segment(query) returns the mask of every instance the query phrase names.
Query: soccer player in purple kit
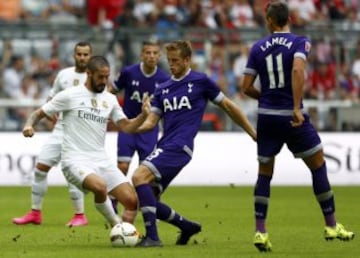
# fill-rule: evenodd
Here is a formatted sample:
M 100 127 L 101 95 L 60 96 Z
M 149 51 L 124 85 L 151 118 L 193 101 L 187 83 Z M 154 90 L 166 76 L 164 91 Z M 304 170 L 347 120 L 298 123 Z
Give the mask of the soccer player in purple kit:
M 266 18 L 267 26 L 271 34 L 255 43 L 251 50 L 246 68 L 242 88 L 247 95 L 258 100 L 257 143 L 259 167 L 258 176 L 254 191 L 255 227 L 254 245 L 261 251 L 271 251 L 272 247 L 265 225 L 270 196 L 270 185 L 274 168 L 275 157 L 285 143 L 296 158 L 302 158 L 306 165 L 311 170 L 313 191 L 321 208 L 325 221 L 324 236 L 326 240 L 338 239 L 343 240 L 350 240 L 354 238 L 354 233 L 346 230 L 341 224 L 336 221 L 334 196 L 327 175 L 327 171 L 321 141 L 317 132 L 303 109 L 302 99 L 306 59 L 312 46 L 307 37 L 296 35 L 290 32 L 289 23 L 289 12 L 287 4 L 281 1 L 273 1 L 268 4 L 266 11 Z M 254 87 L 253 82 L 258 74 L 262 85 L 260 91 Z
M 155 91 L 150 115 L 138 129 L 139 132 L 150 130 L 156 126 L 161 118 L 163 123 L 163 135 L 159 140 L 155 149 L 140 165 L 135 171 L 132 180 L 138 195 L 140 208 L 142 213 L 146 231 L 144 238 L 138 243 L 137 247 L 161 247 L 162 243 L 158 235 L 156 221 L 158 219 L 169 223 L 179 228 L 181 232 L 176 242 L 177 245 L 186 245 L 191 237 L 201 231 L 201 227 L 199 223 L 188 220 L 157 198 L 164 192 L 174 178 L 180 173 L 182 169 L 191 159 L 194 146 L 194 138 L 199 130 L 206 105 L 209 100 L 218 105 L 256 141 L 256 133 L 250 122 L 238 107 L 220 91 L 219 87 L 205 74 L 191 70 L 192 47 L 189 41 L 175 41 L 166 45 L 167 60 L 172 74 L 171 79 L 159 85 Z M 162 190 L 158 193 L 154 193 L 152 187 L 155 186 Z
M 137 64 L 131 65 L 123 68 L 114 82 L 112 92 L 117 93 L 124 89 L 124 99 L 123 110 L 127 117 L 132 118 L 137 116 L 141 111 L 142 105 L 142 101 L 145 96 L 152 96 L 157 86 L 161 83 L 169 79 L 169 75 L 158 67 L 158 63 L 160 58 L 160 43 L 153 41 L 144 41 L 142 45 L 141 56 L 141 62 Z M 135 152 L 136 151 L 139 157 L 139 162 L 143 161 L 154 149 L 158 139 L 159 130 L 157 125 L 150 131 L 137 134 L 130 134 L 123 132 L 118 132 L 117 153 L 118 168 L 126 175 L 127 175 L 130 163 Z M 112 198 L 112 203 L 115 211 L 117 212 L 117 201 Z

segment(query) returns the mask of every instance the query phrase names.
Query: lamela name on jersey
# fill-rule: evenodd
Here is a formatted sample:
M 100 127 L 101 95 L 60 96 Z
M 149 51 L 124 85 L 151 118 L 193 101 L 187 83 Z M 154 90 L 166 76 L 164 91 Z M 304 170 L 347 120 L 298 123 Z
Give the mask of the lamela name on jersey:
M 285 37 L 280 36 L 278 37 L 273 37 L 270 42 L 270 40 L 268 40 L 262 45 L 260 47 L 263 52 L 267 50 L 269 48 L 275 45 L 281 45 L 287 47 L 289 49 L 290 49 L 293 43 L 292 41 L 287 41 L 289 40 Z

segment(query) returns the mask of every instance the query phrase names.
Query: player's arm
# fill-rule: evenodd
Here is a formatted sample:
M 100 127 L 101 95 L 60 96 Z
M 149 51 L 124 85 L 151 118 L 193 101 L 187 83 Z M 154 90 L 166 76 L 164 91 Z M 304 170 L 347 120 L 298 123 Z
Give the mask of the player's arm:
M 147 118 L 149 116 L 151 107 L 150 102 L 150 98 L 146 97 L 143 101 L 142 107 L 142 111 L 139 115 L 134 118 L 130 119 L 125 118 L 120 120 L 116 122 L 117 129 L 124 132 L 129 133 L 134 133 L 138 132 L 138 128 L 142 125 Z
M 305 79 L 305 60 L 299 57 L 295 57 L 293 62 L 292 75 L 292 79 L 293 101 L 293 118 L 290 124 L 294 127 L 301 126 L 304 121 L 304 117 L 301 110 L 301 103 L 303 95 L 303 91 Z
M 244 74 L 243 80 L 241 84 L 241 88 L 246 95 L 254 99 L 259 99 L 260 95 L 260 91 L 254 86 L 254 82 L 256 78 L 256 77 L 250 74 Z
M 152 130 L 158 123 L 160 119 L 160 116 L 158 114 L 151 112 L 153 113 L 150 113 L 142 125 L 137 129 L 137 133 L 140 133 Z
M 31 114 L 25 123 L 22 132 L 25 137 L 32 137 L 34 134 L 34 127 L 42 118 L 47 117 L 51 120 L 51 118 L 49 118 L 41 108 L 40 108 L 31 113 Z
M 225 96 L 222 101 L 218 104 L 229 116 L 232 120 L 244 129 L 251 137 L 255 142 L 257 138 L 256 131 L 246 116 L 235 103 Z

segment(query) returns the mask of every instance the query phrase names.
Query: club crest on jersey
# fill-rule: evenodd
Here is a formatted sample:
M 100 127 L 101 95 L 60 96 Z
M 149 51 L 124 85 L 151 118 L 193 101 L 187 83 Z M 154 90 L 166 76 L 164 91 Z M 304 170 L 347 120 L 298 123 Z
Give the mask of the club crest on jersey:
M 106 110 L 108 107 L 108 103 L 105 101 L 104 102 L 103 100 L 102 105 Z
M 73 82 L 73 86 L 78 86 L 80 83 L 79 79 L 74 79 Z
M 91 103 L 94 108 L 97 108 L 98 104 L 97 105 L 97 100 L 95 99 L 91 99 Z
M 192 83 L 188 83 L 188 93 L 191 93 L 192 91 L 192 87 L 195 85 Z

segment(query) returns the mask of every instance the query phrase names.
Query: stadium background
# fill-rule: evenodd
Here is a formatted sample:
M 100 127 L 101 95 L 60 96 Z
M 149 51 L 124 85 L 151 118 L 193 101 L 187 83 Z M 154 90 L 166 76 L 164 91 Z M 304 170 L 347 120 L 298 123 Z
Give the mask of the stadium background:
M 238 86 L 241 79 L 241 73 L 249 49 L 254 41 L 267 34 L 264 24 L 264 8 L 266 1 L 166 0 L 147 1 L 143 0 L 104 0 L 100 1 L 92 0 L 9 0 L 0 2 L 0 53 L 1 57 L 0 72 L 0 136 L 2 144 L 0 150 L 0 173 L 5 179 L 17 174 L 16 185 L 29 182 L 23 180 L 18 158 L 23 155 L 36 156 L 43 139 L 52 128 L 51 124 L 44 123 L 38 128 L 42 132 L 33 145 L 22 141 L 15 146 L 10 139 L 21 137 L 20 131 L 25 118 L 35 108 L 44 103 L 52 81 L 58 70 L 72 64 L 72 52 L 75 43 L 81 40 L 90 41 L 94 47 L 94 53 L 104 55 L 109 59 L 112 65 L 112 77 L 116 74 L 121 67 L 138 61 L 139 50 L 143 40 L 155 39 L 165 43 L 170 40 L 181 38 L 192 41 L 194 48 L 193 68 L 206 72 L 218 83 L 224 92 L 241 106 L 254 124 L 256 119 L 256 103 L 243 95 Z M 289 0 L 293 23 L 292 31 L 306 35 L 312 40 L 312 51 L 309 61 L 305 91 L 305 105 L 314 123 L 328 143 L 335 151 L 339 161 L 328 157 L 329 163 L 347 178 L 339 177 L 339 184 L 359 184 L 359 142 L 357 133 L 360 129 L 359 103 L 360 89 L 360 41 L 359 37 L 360 21 L 358 1 L 335 1 Z M 255 150 L 249 151 L 256 146 L 248 140 L 239 128 L 226 119 L 223 113 L 214 106 L 209 105 L 203 120 L 201 138 L 216 134 L 212 139 L 223 139 L 224 143 L 219 143 L 221 147 L 212 149 L 210 153 L 229 153 L 233 154 L 218 160 L 243 158 L 254 162 L 240 164 L 242 171 L 256 170 Z M 206 166 L 208 154 L 201 154 L 209 149 L 198 146 L 195 152 L 204 157 L 199 160 L 194 159 L 194 164 L 201 164 L 203 172 L 207 170 Z M 15 72 L 17 84 L 7 80 L 5 74 L 14 71 L 14 65 L 19 58 L 25 62 Z M 237 145 L 227 139 L 233 139 L 234 135 L 246 143 Z M 216 146 L 217 142 L 204 141 L 202 145 L 212 145 Z M 167 70 L 166 61 L 163 56 L 160 65 Z M 349 164 L 345 170 L 339 168 L 338 163 Z M 285 150 L 284 163 L 290 157 Z M 23 147 L 28 144 L 33 147 L 29 150 Z M 237 168 L 227 173 L 235 173 Z M 246 149 L 244 154 L 239 149 Z M 240 180 L 235 183 L 245 183 Z M 305 184 L 309 182 L 299 180 Z

